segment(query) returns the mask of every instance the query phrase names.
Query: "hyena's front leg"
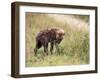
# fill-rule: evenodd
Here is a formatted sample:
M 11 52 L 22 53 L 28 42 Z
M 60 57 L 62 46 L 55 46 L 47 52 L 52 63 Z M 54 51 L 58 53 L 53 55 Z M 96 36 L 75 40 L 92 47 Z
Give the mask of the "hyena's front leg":
M 51 44 L 50 49 L 51 55 L 53 53 L 52 50 L 53 52 L 54 42 L 49 43 Z
M 60 54 L 59 44 L 55 41 L 55 46 L 58 53 Z
M 48 55 L 48 44 L 49 43 L 45 42 L 44 47 L 44 54 Z

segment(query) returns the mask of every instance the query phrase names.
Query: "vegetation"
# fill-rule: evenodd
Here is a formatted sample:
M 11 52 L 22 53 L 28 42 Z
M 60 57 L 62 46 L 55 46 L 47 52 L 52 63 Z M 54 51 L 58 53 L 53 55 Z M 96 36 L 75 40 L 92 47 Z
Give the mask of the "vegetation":
M 40 14 L 28 13 L 27 11 L 26 16 L 26 67 L 43 66 L 52 66 L 65 65 L 69 65 L 84 64 L 88 64 L 89 62 L 89 31 L 87 30 L 78 30 L 75 26 L 72 28 L 66 23 L 59 22 L 57 21 L 52 17 L 51 17 L 47 14 Z M 59 46 L 60 50 L 60 55 L 56 53 L 58 52 L 56 51 L 55 47 L 52 55 L 51 55 L 50 51 L 48 56 L 43 56 L 44 52 L 43 54 L 43 48 L 39 49 L 37 53 L 38 53 L 37 57 L 35 56 L 34 55 L 35 40 L 35 36 L 39 31 L 45 29 L 51 27 L 60 27 L 65 30 L 65 34 L 64 39 Z M 82 18 L 81 20 L 83 20 L 85 22 Z
M 85 21 L 86 22 L 90 21 L 89 20 L 89 16 L 83 15 L 81 16 L 76 16 L 79 18 Z

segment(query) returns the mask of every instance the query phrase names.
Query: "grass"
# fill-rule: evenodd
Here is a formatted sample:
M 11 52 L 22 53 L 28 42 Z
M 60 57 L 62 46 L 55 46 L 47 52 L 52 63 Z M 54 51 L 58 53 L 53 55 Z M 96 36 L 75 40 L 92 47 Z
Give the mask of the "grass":
M 26 67 L 45 66 L 50 66 L 67 65 L 76 65 L 85 64 L 89 64 L 89 31 L 79 30 L 74 27 L 75 28 L 70 28 L 70 26 L 66 23 L 57 22 L 54 18 L 50 17 L 46 14 L 40 14 L 26 13 Z M 52 56 L 50 52 L 47 52 L 50 54 L 47 56 L 43 56 L 43 48 L 42 48 L 38 50 L 38 54 L 36 58 L 36 56 L 34 56 L 34 52 L 33 50 L 35 46 L 35 36 L 40 30 L 45 29 L 49 27 L 56 27 L 54 26 L 58 27 L 59 27 L 59 26 L 65 30 L 65 34 L 64 39 L 59 46 L 60 50 L 60 55 L 58 55 L 56 49 L 54 49 Z

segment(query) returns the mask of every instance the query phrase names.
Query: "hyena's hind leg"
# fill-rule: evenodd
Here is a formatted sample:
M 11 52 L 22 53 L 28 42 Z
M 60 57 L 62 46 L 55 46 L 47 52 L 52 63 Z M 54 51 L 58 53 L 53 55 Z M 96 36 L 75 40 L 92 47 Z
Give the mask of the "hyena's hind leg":
M 42 42 L 36 41 L 36 45 L 34 49 L 35 56 L 37 56 L 37 51 L 40 47 L 41 49 L 42 44 L 40 43 Z

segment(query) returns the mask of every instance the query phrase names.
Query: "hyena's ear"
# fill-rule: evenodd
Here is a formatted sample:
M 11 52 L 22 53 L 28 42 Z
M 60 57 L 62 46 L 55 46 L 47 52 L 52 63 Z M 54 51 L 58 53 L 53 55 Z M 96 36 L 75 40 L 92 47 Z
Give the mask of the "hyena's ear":
M 59 34 L 57 32 L 56 37 L 56 39 L 59 38 Z

